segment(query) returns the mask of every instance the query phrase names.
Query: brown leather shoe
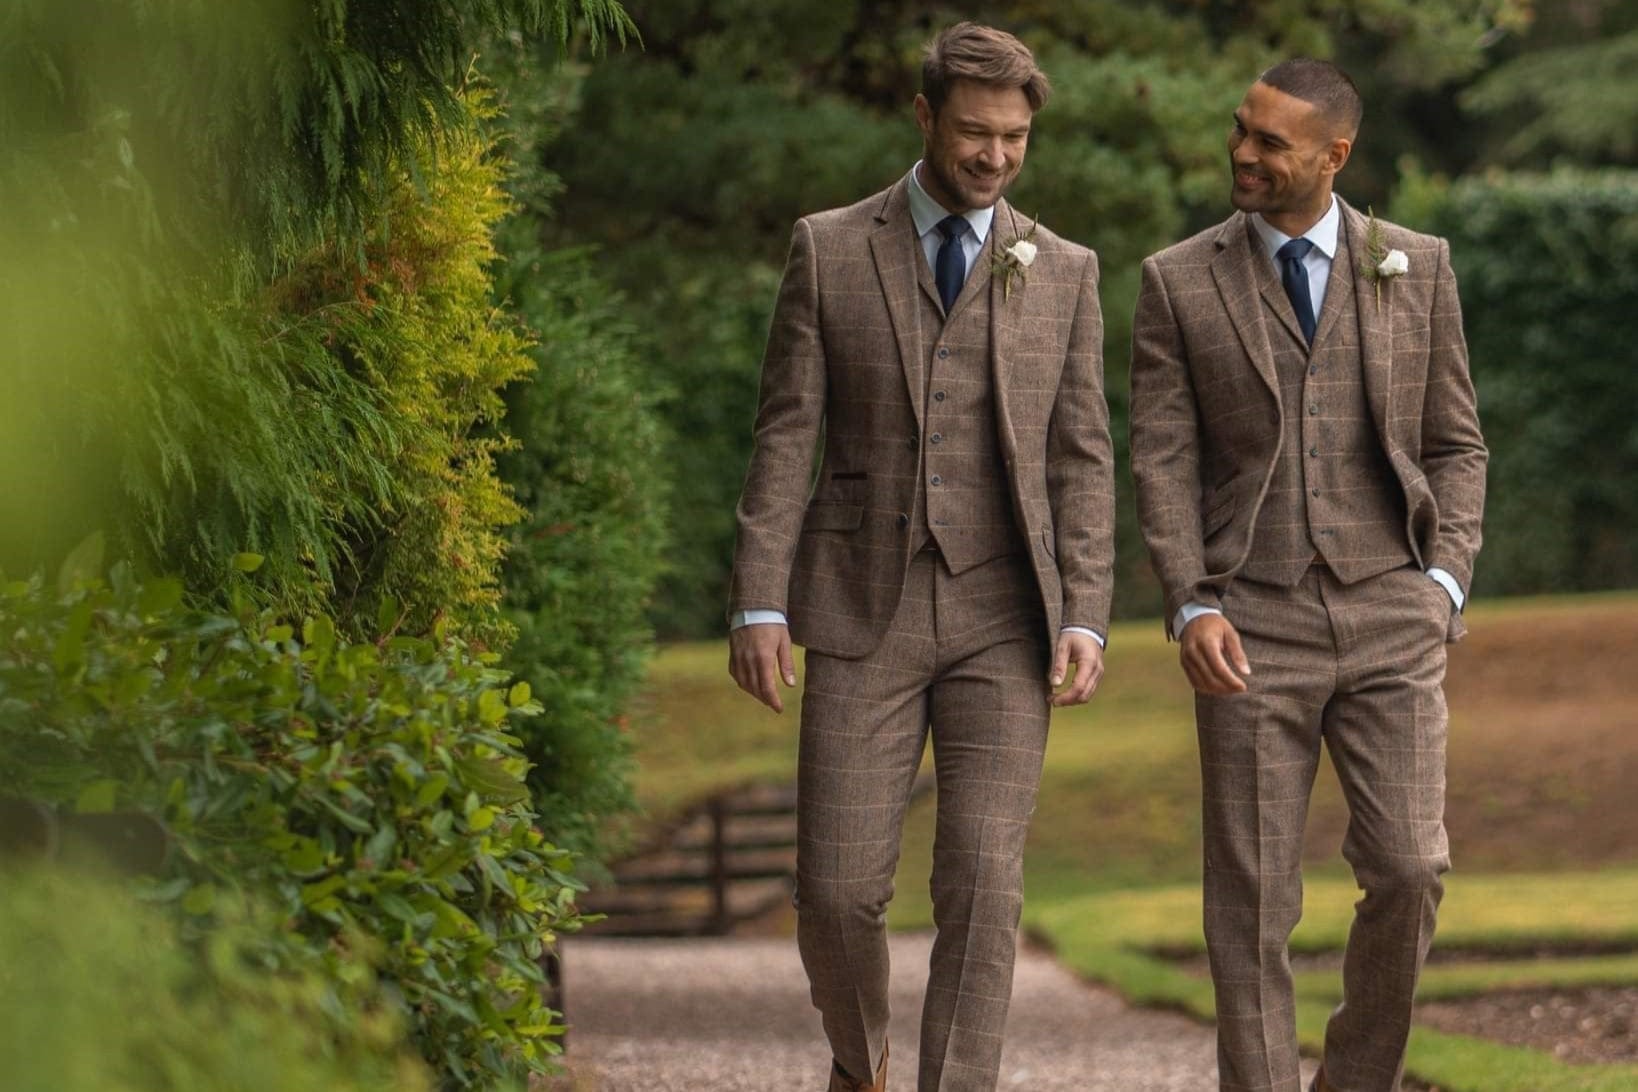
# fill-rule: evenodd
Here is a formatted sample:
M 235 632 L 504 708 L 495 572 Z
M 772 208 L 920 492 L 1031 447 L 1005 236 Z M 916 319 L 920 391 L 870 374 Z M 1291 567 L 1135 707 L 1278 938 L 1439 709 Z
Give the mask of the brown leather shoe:
M 837 1063 L 833 1063 L 828 1092 L 886 1092 L 886 1074 L 888 1059 L 888 1045 L 884 1042 L 883 1056 L 872 1083 L 867 1083 L 850 1075 Z

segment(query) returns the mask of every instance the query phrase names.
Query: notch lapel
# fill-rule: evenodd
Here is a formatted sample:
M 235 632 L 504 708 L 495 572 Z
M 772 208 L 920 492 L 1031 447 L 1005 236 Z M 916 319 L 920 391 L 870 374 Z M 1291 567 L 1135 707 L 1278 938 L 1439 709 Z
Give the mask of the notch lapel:
M 1253 367 L 1262 378 L 1278 405 L 1279 387 L 1271 347 L 1261 319 L 1261 298 L 1271 290 L 1278 296 L 1276 313 L 1290 313 L 1291 308 L 1265 254 L 1254 249 L 1250 227 L 1244 213 L 1237 212 L 1221 229 L 1217 239 L 1218 251 L 1210 266 L 1212 276 L 1230 321 Z M 1290 321 L 1296 331 L 1293 314 Z
M 997 203 L 987 239 L 976 260 L 978 264 L 970 275 L 974 291 L 988 291 L 990 362 L 997 428 L 1003 454 L 1010 462 L 1016 452 L 1016 438 L 1013 430 L 1009 399 L 1009 385 L 1013 367 L 1011 348 L 1017 328 L 1027 304 L 1027 293 L 1015 290 L 1010 300 L 1005 298 L 1004 278 L 992 274 L 993 256 L 1002 245 L 999 238 L 1004 231 L 1008 245 L 1022 234 L 1016 215 L 1004 198 Z
M 924 384 L 916 294 L 918 290 L 918 270 L 925 268 L 909 207 L 906 179 L 901 179 L 887 194 L 877 215 L 878 227 L 870 234 L 870 247 L 887 308 L 906 385 L 906 393 L 920 431 L 923 424 L 922 392 Z
M 1392 292 L 1384 292 L 1379 300 L 1375 279 L 1357 272 L 1357 267 L 1351 264 L 1348 271 L 1353 283 L 1360 335 L 1362 376 L 1369 407 L 1379 435 L 1385 444 L 1391 443 L 1387 430 L 1387 404 L 1392 381 Z M 1349 263 L 1369 261 L 1366 237 L 1367 225 L 1365 218 L 1338 197 L 1342 209 Z

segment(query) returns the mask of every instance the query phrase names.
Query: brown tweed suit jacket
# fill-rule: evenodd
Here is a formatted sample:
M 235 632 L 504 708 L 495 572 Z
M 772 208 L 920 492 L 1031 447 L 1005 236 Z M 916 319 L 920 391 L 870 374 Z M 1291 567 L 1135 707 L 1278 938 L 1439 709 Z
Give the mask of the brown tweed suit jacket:
M 774 609 L 787 613 L 793 640 L 812 650 L 844 657 L 864 656 L 878 644 L 898 605 L 912 551 L 910 519 L 920 481 L 925 353 L 938 331 L 918 329 L 918 294 L 928 276 L 902 179 L 892 187 L 850 207 L 809 215 L 796 223 L 764 359 L 754 450 L 738 510 L 738 532 L 729 610 Z M 1040 227 L 1034 239 L 1039 251 L 1022 284 L 1015 277 L 1009 295 L 989 270 L 990 253 L 1027 232 L 1030 225 L 1003 201 L 969 279 L 987 278 L 991 312 L 989 370 L 994 387 L 997 439 L 1015 516 L 1040 587 L 1051 641 L 1063 624 L 1107 632 L 1112 580 L 1113 473 L 1102 372 L 1102 329 L 1095 254 Z M 814 457 L 822 449 L 820 474 L 812 475 Z
M 1187 601 L 1213 606 L 1245 563 L 1254 525 L 1277 459 L 1283 416 L 1274 359 L 1264 324 L 1264 296 L 1275 310 L 1291 310 L 1271 263 L 1238 211 L 1225 222 L 1146 259 L 1134 323 L 1132 371 L 1132 455 L 1142 529 L 1165 594 L 1167 626 Z M 1480 543 L 1487 453 L 1481 437 L 1453 273 L 1446 241 L 1379 220 L 1384 246 L 1408 255 L 1409 272 L 1378 285 L 1366 276 L 1354 274 L 1363 379 L 1371 416 L 1396 480 L 1384 486 L 1403 490 L 1408 543 L 1422 568 L 1444 568 L 1466 590 Z M 1346 242 L 1354 255 L 1367 254 L 1367 219 L 1339 199 Z M 1461 636 L 1461 618 L 1453 613 L 1450 638 Z

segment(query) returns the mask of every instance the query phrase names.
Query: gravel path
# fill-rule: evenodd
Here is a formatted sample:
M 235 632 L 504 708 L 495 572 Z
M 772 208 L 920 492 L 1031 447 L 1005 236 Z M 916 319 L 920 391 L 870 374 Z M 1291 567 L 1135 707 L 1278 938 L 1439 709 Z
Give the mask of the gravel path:
M 792 938 L 645 940 L 575 938 L 566 945 L 565 962 L 571 1029 L 569 1059 L 599 1092 L 822 1092 L 830 1060 Z M 1025 946 L 1020 953 L 999 1089 L 1050 1092 L 1200 1092 L 1216 1088 L 1214 1039 L 1211 1029 L 1176 1014 L 1135 1010 L 1107 990 L 1083 984 L 1044 953 Z M 920 1001 L 931 940 L 930 934 L 897 934 L 892 938 L 894 1015 L 889 1086 L 894 1092 L 912 1092 Z M 1314 1063 L 1304 1059 L 1305 1082 Z

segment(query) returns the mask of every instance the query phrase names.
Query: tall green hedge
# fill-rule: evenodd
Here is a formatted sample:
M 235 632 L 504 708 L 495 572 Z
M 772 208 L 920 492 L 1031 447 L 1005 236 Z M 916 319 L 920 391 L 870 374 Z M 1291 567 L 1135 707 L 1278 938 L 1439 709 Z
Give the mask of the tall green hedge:
M 326 0 L 321 3 L 112 0 L 89 18 L 82 5 L 20 0 L 0 15 L 0 264 L 0 317 L 13 396 L 0 402 L 0 562 L 13 571 L 52 563 L 96 527 L 120 553 L 153 570 L 182 572 L 191 592 L 224 601 L 236 552 L 253 549 L 267 558 L 257 589 L 292 618 L 323 611 L 356 636 L 388 614 L 399 628 L 423 632 L 441 613 L 485 636 L 498 598 L 499 528 L 518 515 L 502 495 L 491 465 L 494 443 L 475 434 L 500 409 L 497 388 L 528 370 L 520 339 L 488 293 L 489 236 L 506 205 L 468 88 L 468 68 L 485 35 L 511 30 L 550 38 L 623 36 L 630 26 L 614 0 L 460 0 L 450 3 Z
M 485 54 L 485 74 L 496 82 L 501 146 L 517 166 L 507 180 L 514 211 L 496 236 L 505 261 L 495 269 L 497 293 L 530 329 L 534 374 L 507 389 L 504 426 L 516 443 L 496 458 L 499 474 L 528 515 L 510 528 L 503 574 L 504 615 L 517 634 L 503 661 L 530 684 L 544 714 L 519 727 L 533 765 L 528 778 L 544 825 L 555 840 L 596 859 L 618 850 L 612 818 L 632 810 L 630 742 L 623 727 L 626 703 L 642 680 L 654 639 L 645 613 L 670 545 L 672 468 L 657 410 L 663 391 L 653 377 L 634 306 L 608 286 L 605 254 L 582 248 L 551 250 L 543 243 L 560 185 L 545 148 L 568 119 L 583 76 L 574 67 L 545 63 L 528 43 L 496 42 Z
M 1484 433 L 1491 450 L 1484 546 L 1475 580 L 1476 591 L 1507 594 L 1638 586 L 1638 370 L 1631 359 L 1638 331 L 1638 172 L 1561 170 L 1545 174 L 1493 174 L 1444 185 L 1417 179 L 1395 203 L 1397 217 L 1450 238 Z
M 523 780 L 527 765 L 512 727 L 540 713 L 526 686 L 459 641 L 395 637 L 382 642 L 348 643 L 322 615 L 296 629 L 265 613 L 191 611 L 175 580 L 140 582 L 121 564 L 103 581 L 88 550 L 66 566 L 58 588 L 35 580 L 0 583 L 0 794 L 33 798 L 75 812 L 133 809 L 161 818 L 176 840 L 169 871 L 145 889 L 148 899 L 172 910 L 209 949 L 213 924 L 239 916 L 247 903 L 268 905 L 277 916 L 261 953 L 270 971 L 321 975 L 326 1010 L 347 1021 L 375 1006 L 393 1011 L 446 1087 L 490 1087 L 498 1078 L 544 1069 L 561 1028 L 543 1002 L 538 958 L 557 930 L 576 925 L 568 855 L 542 835 Z M 360 997 L 355 983 L 378 974 L 390 991 Z

